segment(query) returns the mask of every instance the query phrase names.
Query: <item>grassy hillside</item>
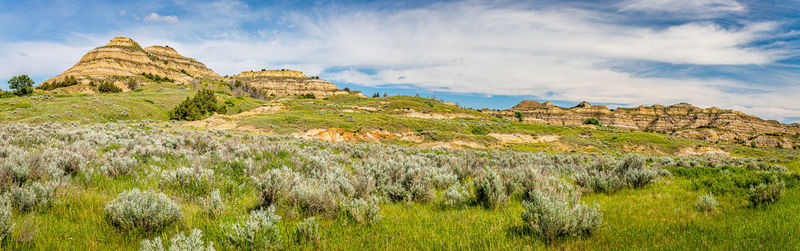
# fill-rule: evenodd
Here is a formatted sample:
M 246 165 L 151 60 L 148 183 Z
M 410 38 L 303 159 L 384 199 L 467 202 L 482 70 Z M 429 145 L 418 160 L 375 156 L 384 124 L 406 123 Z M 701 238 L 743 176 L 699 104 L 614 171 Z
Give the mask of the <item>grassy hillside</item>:
M 125 120 L 141 120 L 164 121 L 168 120 L 168 111 L 172 109 L 187 97 L 193 96 L 195 89 L 170 83 L 147 83 L 132 91 L 123 93 L 95 94 L 62 93 L 56 92 L 37 92 L 35 96 L 5 98 L 0 100 L 0 122 L 68 122 L 101 123 Z M 258 107 L 263 101 L 255 99 L 236 97 L 221 91 L 218 95 L 222 102 L 229 101 L 235 105 L 229 112 L 236 113 Z

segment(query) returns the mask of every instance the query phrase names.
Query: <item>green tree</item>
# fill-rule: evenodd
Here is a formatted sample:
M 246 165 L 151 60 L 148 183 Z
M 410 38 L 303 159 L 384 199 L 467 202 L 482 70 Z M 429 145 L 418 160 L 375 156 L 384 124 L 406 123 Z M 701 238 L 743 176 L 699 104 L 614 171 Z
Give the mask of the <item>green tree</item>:
M 227 108 L 223 105 L 218 103 L 214 93 L 212 90 L 202 89 L 194 97 L 188 98 L 171 111 L 169 117 L 173 120 L 184 120 L 193 121 L 202 119 L 214 113 L 227 113 Z
M 23 75 L 14 76 L 11 80 L 8 81 L 9 87 L 10 89 L 15 90 L 15 94 L 19 96 L 27 95 L 32 93 L 32 88 L 34 81 L 28 76 L 23 74 Z
M 199 110 L 191 98 L 187 97 L 184 101 L 171 111 L 169 116 L 171 120 L 187 120 L 191 121 L 198 120 L 202 118 L 202 116 Z
M 522 122 L 524 118 L 522 113 L 520 112 L 515 112 L 515 117 L 519 120 L 517 121 Z

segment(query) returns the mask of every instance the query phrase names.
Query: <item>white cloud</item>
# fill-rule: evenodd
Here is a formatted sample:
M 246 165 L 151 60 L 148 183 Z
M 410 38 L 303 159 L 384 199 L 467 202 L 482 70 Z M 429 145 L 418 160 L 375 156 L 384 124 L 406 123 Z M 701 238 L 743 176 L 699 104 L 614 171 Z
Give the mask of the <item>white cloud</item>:
M 283 17 L 281 24 L 292 29 L 244 31 L 236 20 L 252 21 L 269 15 L 250 10 L 242 3 L 225 15 L 206 10 L 197 16 L 186 16 L 178 25 L 134 27 L 119 32 L 130 35 L 142 45 L 168 44 L 186 56 L 197 58 L 222 75 L 230 75 L 251 69 L 272 68 L 292 68 L 333 81 L 363 85 L 408 84 L 434 90 L 495 95 L 535 95 L 547 100 L 563 100 L 626 104 L 630 105 L 687 102 L 703 107 L 716 106 L 741 110 L 768 118 L 800 117 L 800 109 L 793 100 L 800 95 L 800 83 L 785 82 L 783 87 L 767 87 L 723 79 L 695 79 L 639 76 L 617 70 L 610 66 L 640 61 L 703 65 L 768 65 L 788 55 L 781 47 L 754 47 L 750 45 L 779 34 L 779 24 L 766 22 L 724 27 L 708 22 L 691 22 L 664 28 L 653 28 L 616 23 L 613 15 L 578 9 L 554 8 L 535 9 L 528 6 L 466 2 L 433 5 L 427 8 L 387 11 L 322 11 L 311 14 L 294 12 Z M 80 51 L 59 67 L 23 63 L 18 69 L 50 70 L 55 75 L 69 67 L 84 51 Z M 116 34 L 96 35 L 102 45 Z M 350 69 L 333 73 L 319 74 L 331 67 Z M 362 74 L 357 68 L 372 68 L 376 74 Z M 729 90 L 758 89 L 758 93 L 744 93 Z M 44 56 L 23 62 L 46 61 Z M 183 40 L 191 35 L 205 38 Z M 6 77 L 7 72 L 0 72 L 0 79 Z M 0 50 L 0 58 L 7 54 Z
M 156 13 L 150 13 L 150 14 L 144 17 L 143 20 L 149 22 L 156 22 L 173 23 L 177 23 L 179 20 L 177 16 L 162 16 Z
M 682 13 L 694 15 L 701 15 L 702 17 L 718 15 L 728 13 L 746 12 L 746 7 L 735 0 L 625 0 L 620 5 L 620 11 L 634 11 L 655 12 L 678 13 Z

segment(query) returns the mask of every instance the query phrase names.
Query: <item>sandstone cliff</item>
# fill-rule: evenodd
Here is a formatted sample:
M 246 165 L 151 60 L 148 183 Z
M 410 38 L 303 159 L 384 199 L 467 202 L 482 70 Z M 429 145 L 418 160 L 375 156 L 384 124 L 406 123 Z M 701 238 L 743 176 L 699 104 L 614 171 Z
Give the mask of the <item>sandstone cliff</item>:
M 228 78 L 229 82 L 239 81 L 244 84 L 248 85 L 263 91 L 266 95 L 285 96 L 311 94 L 317 97 L 323 97 L 341 94 L 348 94 L 349 92 L 338 88 L 333 83 L 326 81 L 308 77 L 301 72 L 289 70 L 263 70 L 255 72 L 251 71 L 242 73 Z
M 509 119 L 516 119 L 516 112 L 522 113 L 523 122 L 532 123 L 542 123 L 558 125 L 581 125 L 588 118 L 596 118 L 604 125 L 624 129 L 663 133 L 686 138 L 710 141 L 721 141 L 755 145 L 759 146 L 791 148 L 798 144 L 794 141 L 800 133 L 800 128 L 796 125 L 786 125 L 773 120 L 765 120 L 741 112 L 714 107 L 703 109 L 684 103 L 667 106 L 656 105 L 652 106 L 640 106 L 636 108 L 620 108 L 613 110 L 601 105 L 592 105 L 584 101 L 573 108 L 564 108 L 553 105 L 548 102 L 542 103 L 534 101 L 524 101 L 512 108 L 502 111 L 483 110 L 483 112 L 503 117 Z
M 143 48 L 133 40 L 123 37 L 115 37 L 104 46 L 93 49 L 83 56 L 79 62 L 63 73 L 44 82 L 54 82 L 61 81 L 68 76 L 73 76 L 80 80 L 100 80 L 115 76 L 123 77 L 136 76 L 142 73 L 154 74 L 169 78 L 179 83 L 186 83 L 196 78 L 217 79 L 221 77 L 203 64 L 193 59 L 182 56 L 175 50 L 167 46 L 154 46 Z

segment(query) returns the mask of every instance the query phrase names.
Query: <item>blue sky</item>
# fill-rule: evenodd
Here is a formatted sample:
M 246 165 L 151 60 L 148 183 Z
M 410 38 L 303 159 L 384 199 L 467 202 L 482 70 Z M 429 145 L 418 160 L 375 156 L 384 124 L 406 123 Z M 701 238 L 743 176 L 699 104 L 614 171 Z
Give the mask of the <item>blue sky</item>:
M 626 0 L 604 1 L 301 1 L 10 1 L 0 0 L 0 88 L 7 89 L 6 81 L 16 74 L 29 74 L 39 83 L 69 68 L 87 51 L 102 45 L 115 36 L 128 36 L 143 45 L 169 45 L 185 56 L 196 58 L 221 75 L 230 75 L 249 70 L 291 68 L 332 81 L 341 87 L 381 93 L 435 96 L 473 108 L 506 109 L 527 98 L 570 106 L 584 100 L 614 107 L 688 102 L 701 107 L 719 106 L 789 123 L 800 120 L 800 0 Z

